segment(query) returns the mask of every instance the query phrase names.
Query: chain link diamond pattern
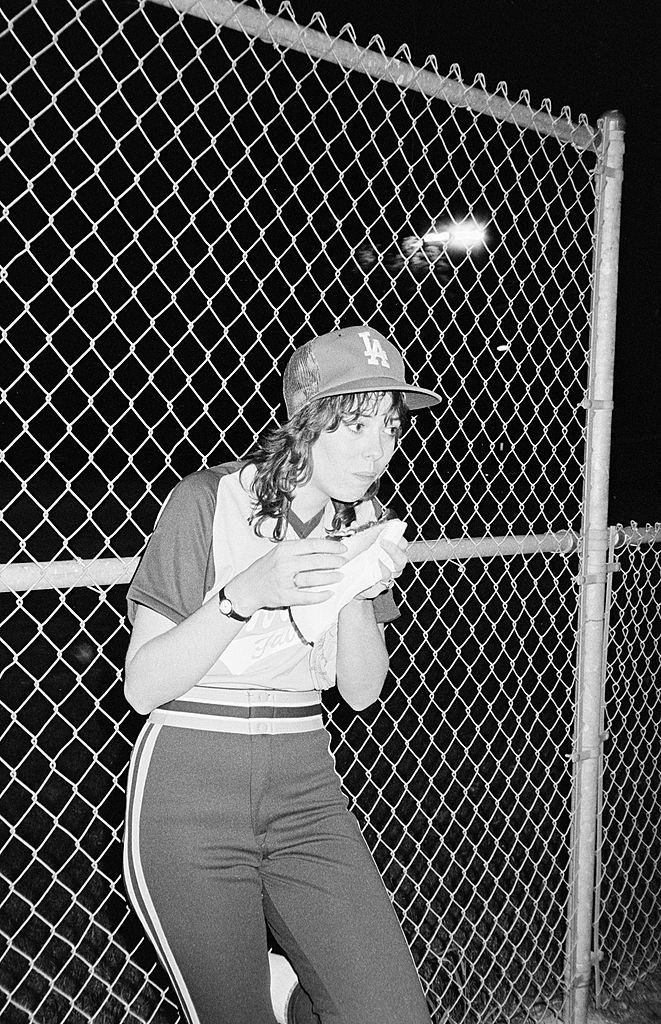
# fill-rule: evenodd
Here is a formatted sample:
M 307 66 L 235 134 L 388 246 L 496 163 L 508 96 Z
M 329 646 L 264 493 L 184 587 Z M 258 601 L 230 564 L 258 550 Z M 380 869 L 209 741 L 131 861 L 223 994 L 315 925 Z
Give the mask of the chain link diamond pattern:
M 378 38 L 361 52 L 348 28 L 339 41 L 330 39 L 319 15 L 310 27 L 330 45 L 326 59 L 306 50 L 310 29 L 296 26 L 286 5 L 279 12 L 293 40 L 289 47 L 159 5 L 115 0 L 14 3 L 0 40 L 2 163 L 2 417 L 0 579 L 12 566 L 114 557 L 129 560 L 141 551 L 162 502 L 182 474 L 244 454 L 264 428 L 281 417 L 280 376 L 291 348 L 341 323 L 365 321 L 397 339 L 416 380 L 448 398 L 437 415 L 418 416 L 393 463 L 383 494 L 420 538 L 522 535 L 579 529 L 593 237 L 595 134 L 587 123 L 509 100 L 504 85 L 489 97 L 481 80 L 465 87 L 457 67 L 443 80 L 433 60 L 416 72 L 405 50 L 390 59 Z M 402 921 L 436 1021 L 521 1020 L 561 1003 L 570 803 L 577 566 L 574 551 L 414 564 L 401 595 L 402 618 L 391 629 L 392 678 L 383 704 L 356 717 L 329 695 L 329 726 L 339 771 Z M 180 1021 L 175 997 L 125 900 L 120 871 L 123 794 L 129 750 L 141 724 L 123 701 L 120 672 L 126 645 L 124 586 L 91 585 L 0 593 L 4 674 L 3 914 L 9 945 L 2 962 L 7 1021 Z M 485 245 L 456 249 L 437 240 L 441 228 L 480 223 Z M 488 105 L 517 114 L 511 121 L 492 118 Z M 277 18 L 263 13 L 263 36 L 275 31 Z M 340 43 L 353 51 L 351 68 L 338 57 Z M 412 73 L 407 87 L 397 83 L 401 68 Z
M 657 682 L 660 670 L 661 614 L 658 597 L 661 580 L 661 525 L 639 529 L 633 523 L 630 528 L 611 528 L 611 553 L 620 567 L 613 577 L 608 628 L 609 651 L 604 713 L 605 742 L 600 850 L 600 900 L 598 911 L 601 957 L 597 988 L 604 1005 L 619 997 L 660 963 L 659 939 L 661 858 L 659 850 L 659 758 L 661 738 Z

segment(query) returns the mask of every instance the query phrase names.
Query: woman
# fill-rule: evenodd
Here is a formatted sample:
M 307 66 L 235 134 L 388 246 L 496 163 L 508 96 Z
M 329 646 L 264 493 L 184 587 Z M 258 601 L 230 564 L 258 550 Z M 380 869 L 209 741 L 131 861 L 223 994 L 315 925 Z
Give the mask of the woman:
M 127 595 L 133 627 L 126 662 L 125 696 L 138 712 L 151 715 L 135 746 L 129 783 L 125 856 L 126 888 L 191 1020 L 203 1024 L 274 1024 L 269 988 L 268 928 L 292 964 L 308 998 L 306 1018 L 328 1024 L 429 1024 L 429 1016 L 412 959 L 381 879 L 341 791 L 321 718 L 320 691 L 335 684 L 352 709 L 364 709 L 378 698 L 389 666 L 382 625 L 398 614 L 389 589 L 406 564 L 405 545 L 382 540 L 381 577 L 347 601 L 312 644 L 295 628 L 294 615 L 303 606 L 329 607 L 346 563 L 347 545 L 328 534 L 349 523 L 366 524 L 381 512 L 374 496 L 409 412 L 441 401 L 435 393 L 406 383 L 401 355 L 381 334 L 361 325 L 313 339 L 293 354 L 284 373 L 284 394 L 288 417 L 246 460 L 195 473 L 176 486 L 161 515 Z

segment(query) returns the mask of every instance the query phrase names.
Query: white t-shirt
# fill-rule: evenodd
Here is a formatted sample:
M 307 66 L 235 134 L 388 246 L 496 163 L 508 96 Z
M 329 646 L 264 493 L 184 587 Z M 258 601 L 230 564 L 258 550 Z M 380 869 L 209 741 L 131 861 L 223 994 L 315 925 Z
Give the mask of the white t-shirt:
M 145 605 L 178 624 L 209 600 L 215 600 L 219 590 L 237 574 L 272 549 L 274 521 L 267 521 L 262 528 L 263 536 L 258 536 L 249 521 L 254 502 L 249 489 L 255 473 L 254 465 L 234 461 L 186 476 L 172 491 L 158 518 L 157 523 L 128 591 L 129 617 L 132 621 L 137 603 Z M 305 642 L 296 631 L 287 609 L 260 609 L 252 616 L 201 681 L 177 700 L 213 701 L 213 688 L 278 689 L 293 691 L 322 690 L 334 685 L 337 641 L 337 622 L 312 645 Z M 335 511 L 330 501 L 326 508 L 306 525 L 291 514 L 285 539 L 326 536 Z M 390 591 L 373 600 L 377 622 L 391 621 L 399 615 Z M 382 509 L 373 498 L 356 507 L 357 524 L 373 520 Z

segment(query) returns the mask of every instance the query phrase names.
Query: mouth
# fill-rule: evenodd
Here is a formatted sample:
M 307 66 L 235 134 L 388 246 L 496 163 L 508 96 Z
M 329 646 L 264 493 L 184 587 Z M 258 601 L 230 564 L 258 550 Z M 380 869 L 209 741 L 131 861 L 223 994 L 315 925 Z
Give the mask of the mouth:
M 353 474 L 355 478 L 360 482 L 361 486 L 367 489 L 371 486 L 375 479 L 375 476 L 371 474 Z

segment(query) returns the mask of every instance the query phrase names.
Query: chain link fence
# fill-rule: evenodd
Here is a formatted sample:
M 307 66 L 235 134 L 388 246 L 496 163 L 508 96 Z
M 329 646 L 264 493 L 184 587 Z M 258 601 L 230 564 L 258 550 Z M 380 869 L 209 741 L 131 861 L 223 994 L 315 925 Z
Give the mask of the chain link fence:
M 661 851 L 659 847 L 661 736 L 658 684 L 661 654 L 661 608 L 658 597 L 661 580 L 661 525 L 610 529 L 610 560 L 616 564 L 609 597 L 608 660 L 604 705 L 605 745 L 599 859 L 600 899 L 595 908 L 595 947 L 600 953 L 597 980 L 597 1002 L 606 1005 L 623 994 L 661 960 Z
M 546 1010 L 580 1020 L 568 994 L 577 985 L 572 884 L 578 598 L 584 570 L 581 493 L 591 422 L 606 406 L 589 388 L 598 176 L 605 159 L 599 130 L 498 92 L 440 75 L 433 61 L 415 69 L 406 50 L 388 57 L 378 37 L 362 50 L 349 30 L 333 39 L 318 16 L 302 28 L 285 5 L 275 17 L 246 4 L 74 0 L 13 0 L 0 41 L 3 222 L 3 375 L 0 560 L 3 679 L 3 929 L 9 941 L 1 965 L 7 1022 L 174 1022 L 182 1019 L 167 980 L 126 903 L 120 873 L 124 788 L 129 752 L 141 722 L 122 699 L 121 668 L 126 647 L 125 588 L 163 501 L 181 475 L 243 454 L 267 425 L 280 419 L 280 370 L 293 347 L 337 324 L 365 321 L 396 338 L 423 385 L 440 388 L 448 398 L 438 414 L 414 420 L 380 495 L 410 522 L 412 563 L 400 594 L 402 617 L 390 630 L 392 675 L 382 704 L 355 716 L 330 691 L 324 698 L 337 766 L 411 944 L 435 1023 L 537 1020 Z M 652 923 L 654 894 L 635 878 L 643 863 L 623 823 L 639 810 L 624 785 L 605 794 L 610 817 L 601 855 L 614 894 L 626 859 L 631 897 L 626 909 L 604 897 L 609 990 L 616 992 L 624 971 L 644 973 L 658 954 L 652 945 L 619 955 L 642 902 Z M 450 228 L 478 224 L 485 243 L 453 248 Z M 630 603 L 653 585 L 647 576 L 630 584 Z M 652 857 L 655 823 L 651 801 L 646 833 Z M 637 686 L 634 663 L 621 685 Z

